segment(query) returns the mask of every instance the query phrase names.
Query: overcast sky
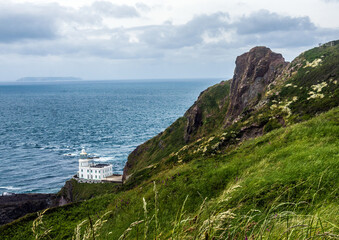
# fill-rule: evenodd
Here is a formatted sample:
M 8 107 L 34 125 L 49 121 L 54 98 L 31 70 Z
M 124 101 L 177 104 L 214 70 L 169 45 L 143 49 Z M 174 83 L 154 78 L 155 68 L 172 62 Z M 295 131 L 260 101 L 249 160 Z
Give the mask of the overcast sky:
M 101 1 L 83 0 L 0 0 L 0 81 L 12 81 L 22 77 L 71 76 L 92 80 L 117 79 L 192 78 L 218 77 L 228 79 L 233 75 L 235 57 L 257 45 L 270 47 L 273 51 L 282 53 L 286 60 L 290 61 L 304 50 L 332 40 L 339 39 L 339 0 L 287 0 L 283 1 L 269 0 L 126 0 L 105 0 Z

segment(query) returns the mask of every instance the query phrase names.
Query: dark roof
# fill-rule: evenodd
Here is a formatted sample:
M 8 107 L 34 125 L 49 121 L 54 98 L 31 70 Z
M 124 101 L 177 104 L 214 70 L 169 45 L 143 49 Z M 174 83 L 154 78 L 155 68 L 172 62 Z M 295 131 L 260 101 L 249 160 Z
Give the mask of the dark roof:
M 98 168 L 103 168 L 110 165 L 111 164 L 94 164 L 96 165 L 92 165 L 91 167 Z

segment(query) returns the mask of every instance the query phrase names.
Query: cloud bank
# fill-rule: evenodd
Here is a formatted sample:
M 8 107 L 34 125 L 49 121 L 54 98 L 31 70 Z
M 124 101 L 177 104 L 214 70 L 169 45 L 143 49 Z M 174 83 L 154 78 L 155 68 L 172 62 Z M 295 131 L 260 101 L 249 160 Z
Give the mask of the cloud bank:
M 117 4 L 107 1 L 96 1 L 89 5 L 76 8 L 62 6 L 56 3 L 50 3 L 37 5 L 32 3 L 0 3 L 0 55 L 5 56 L 52 57 L 82 59 L 92 58 L 114 60 L 131 60 L 138 61 L 147 60 L 162 61 L 166 64 L 172 63 L 176 65 L 186 61 L 222 61 L 227 62 L 238 54 L 256 45 L 264 45 L 278 49 L 297 49 L 316 45 L 317 43 L 324 42 L 339 38 L 339 30 L 335 28 L 322 28 L 313 23 L 309 16 L 290 16 L 263 9 L 247 13 L 237 17 L 233 16 L 232 12 L 222 11 L 195 15 L 188 21 L 181 23 L 174 23 L 170 20 L 155 24 L 135 24 L 139 21 L 147 21 L 147 14 L 154 12 L 153 7 L 140 2 L 134 5 Z M 129 26 L 116 27 L 121 20 L 134 23 Z M 143 65 L 149 63 L 143 61 Z

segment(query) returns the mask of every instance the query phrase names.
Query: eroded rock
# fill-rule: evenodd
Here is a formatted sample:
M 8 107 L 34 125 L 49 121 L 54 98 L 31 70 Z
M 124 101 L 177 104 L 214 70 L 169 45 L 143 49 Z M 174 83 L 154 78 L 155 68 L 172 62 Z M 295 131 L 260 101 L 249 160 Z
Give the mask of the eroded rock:
M 243 112 L 250 109 L 256 105 L 265 91 L 267 86 L 281 73 L 287 64 L 281 54 L 274 53 L 269 48 L 263 47 L 256 47 L 238 57 L 237 56 L 235 72 L 231 82 L 230 98 L 230 102 L 227 114 L 225 120 L 227 126 L 240 119 Z

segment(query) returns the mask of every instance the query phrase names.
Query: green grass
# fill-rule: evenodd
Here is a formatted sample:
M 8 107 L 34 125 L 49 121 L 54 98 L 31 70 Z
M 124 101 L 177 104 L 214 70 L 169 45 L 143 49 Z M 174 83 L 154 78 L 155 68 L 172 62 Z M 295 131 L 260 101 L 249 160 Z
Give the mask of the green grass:
M 246 236 L 262 237 L 264 239 L 293 239 L 297 238 L 306 239 L 311 236 L 320 240 L 324 234 L 330 239 L 330 234 L 338 236 L 338 222 L 336 218 L 339 209 L 337 201 L 339 142 L 339 109 L 337 108 L 308 121 L 286 128 L 274 130 L 262 137 L 244 143 L 225 154 L 197 158 L 185 163 L 176 163 L 171 168 L 159 172 L 144 181 L 134 189 L 100 196 L 87 201 L 49 210 L 44 214 L 44 224 L 53 231 L 48 235 L 55 239 L 71 238 L 77 225 L 90 217 L 94 222 L 106 212 L 111 211 L 104 219 L 108 220 L 98 229 L 98 239 L 118 239 L 133 222 L 145 220 L 142 197 L 146 200 L 149 219 L 136 225 L 126 233 L 127 239 L 133 239 L 137 236 L 142 240 L 147 223 L 147 239 L 153 239 L 156 234 L 158 239 L 166 239 L 172 236 L 173 230 L 179 239 L 188 239 L 197 235 L 213 237 L 228 236 L 232 239 L 242 239 Z M 33 217 L 12 223 L 1 229 L 3 239 L 34 239 L 31 229 Z M 156 183 L 157 193 L 157 207 L 155 208 L 154 182 Z M 157 230 L 155 230 L 155 213 L 157 213 Z M 214 224 L 207 225 L 208 219 L 213 220 Z M 205 198 L 203 209 L 199 210 Z M 185 206 L 181 209 L 186 198 Z
M 335 45 L 331 47 L 320 47 L 309 50 L 299 56 L 295 61 L 302 63 L 302 67 L 299 68 L 295 75 L 288 79 L 286 83 L 292 84 L 294 86 L 283 87 L 279 95 L 280 96 L 274 96 L 273 98 L 279 101 L 290 101 L 294 96 L 298 96 L 298 100 L 290 105 L 291 110 L 293 114 L 293 118 L 292 122 L 303 120 L 307 117 L 311 117 L 318 113 L 326 111 L 334 107 L 339 105 L 339 83 L 332 82 L 339 79 L 339 45 Z M 316 92 L 312 87 L 312 85 L 316 85 L 321 83 L 326 83 L 327 85 L 318 93 L 324 94 L 323 98 L 308 99 L 311 91 Z M 306 61 L 311 62 L 316 59 L 322 59 L 322 62 L 316 67 L 306 67 Z

